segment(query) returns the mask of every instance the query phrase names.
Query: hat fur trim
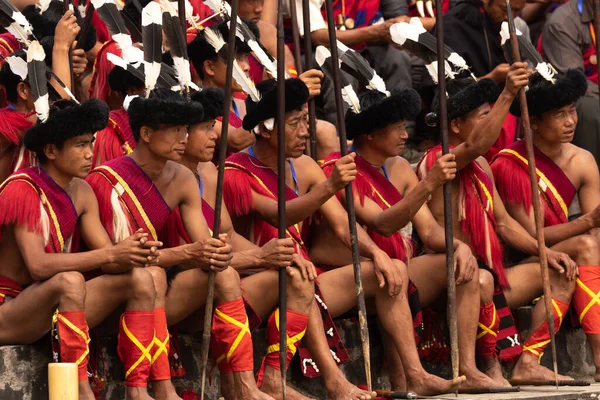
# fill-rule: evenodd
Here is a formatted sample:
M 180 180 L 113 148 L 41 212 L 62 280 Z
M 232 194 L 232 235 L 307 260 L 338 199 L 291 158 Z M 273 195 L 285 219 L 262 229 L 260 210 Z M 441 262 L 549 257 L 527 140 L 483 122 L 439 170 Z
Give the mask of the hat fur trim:
M 216 88 L 205 88 L 202 90 L 191 95 L 191 100 L 200 103 L 204 110 L 204 114 L 202 122 L 213 120 L 223 115 L 224 103 L 224 94 L 222 89 Z
M 471 78 L 461 78 L 448 82 L 448 88 L 449 97 L 447 101 L 448 121 L 465 116 L 472 111 L 487 103 L 494 103 L 497 99 L 499 95 L 499 88 L 496 82 L 490 79 L 482 79 L 476 82 Z M 436 94 L 432 104 L 432 112 L 439 115 L 439 90 Z M 432 122 L 439 122 L 439 117 L 429 120 Z

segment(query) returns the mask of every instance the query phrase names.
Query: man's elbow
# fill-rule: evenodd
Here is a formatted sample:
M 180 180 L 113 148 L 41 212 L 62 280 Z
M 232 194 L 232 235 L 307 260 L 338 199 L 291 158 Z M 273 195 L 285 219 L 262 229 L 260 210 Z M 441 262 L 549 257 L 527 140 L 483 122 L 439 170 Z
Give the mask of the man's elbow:
M 45 280 L 51 277 L 52 276 L 48 274 L 47 268 L 40 262 L 33 262 L 27 264 L 28 270 L 32 280 L 36 281 L 40 281 Z
M 313 46 L 320 46 L 320 45 L 324 46 L 329 47 L 329 41 L 326 29 L 320 29 L 315 31 L 311 32 L 311 40 L 313 44 Z

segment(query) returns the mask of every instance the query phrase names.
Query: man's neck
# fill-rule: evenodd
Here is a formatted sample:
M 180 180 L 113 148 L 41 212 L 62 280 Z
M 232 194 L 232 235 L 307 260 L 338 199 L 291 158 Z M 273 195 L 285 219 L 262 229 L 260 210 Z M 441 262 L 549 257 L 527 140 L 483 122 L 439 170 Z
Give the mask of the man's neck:
M 144 172 L 149 176 L 152 181 L 156 181 L 161 175 L 166 164 L 167 160 L 158 158 L 153 154 L 149 150 L 144 144 L 138 143 L 134 151 L 129 155 Z
M 359 143 L 355 144 L 356 153 L 366 161 L 374 167 L 379 168 L 385 163 L 388 157 L 384 154 L 382 154 L 376 150 L 367 145 L 362 145 Z
M 277 152 L 273 150 L 273 148 L 267 143 L 263 140 L 258 140 L 255 144 L 251 146 L 255 156 L 264 164 L 268 167 L 276 170 L 277 166 Z
M 187 168 L 194 173 L 196 173 L 198 168 L 199 161 L 198 160 L 188 156 L 184 154 L 183 158 L 182 159 L 179 163 L 186 167 Z
M 541 138 L 540 135 L 533 133 L 533 143 L 535 147 L 551 159 L 555 159 L 559 157 L 562 153 L 563 149 L 563 143 L 558 142 L 549 142 Z
M 74 177 L 64 174 L 54 167 L 52 163 L 48 162 L 41 166 L 41 167 L 62 189 L 66 190 L 69 185 Z
M 10 103 L 11 106 L 17 111 L 24 114 L 28 114 L 31 110 L 28 109 L 24 103 L 20 102 L 15 102 L 17 103 Z

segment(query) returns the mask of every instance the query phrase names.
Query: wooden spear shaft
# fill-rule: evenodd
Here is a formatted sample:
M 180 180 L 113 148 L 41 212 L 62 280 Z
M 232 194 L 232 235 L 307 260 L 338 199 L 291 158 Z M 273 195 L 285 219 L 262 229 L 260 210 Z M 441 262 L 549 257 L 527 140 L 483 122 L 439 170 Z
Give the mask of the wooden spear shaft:
M 286 170 L 285 147 L 285 66 L 283 12 L 283 0 L 278 0 L 277 27 L 277 111 L 276 117 L 277 127 L 277 136 L 278 140 L 277 147 L 278 201 L 278 235 L 279 239 L 284 239 L 287 237 L 286 210 L 286 189 L 285 174 Z M 287 284 L 287 276 L 285 268 L 279 268 L 279 275 L 279 357 L 281 376 L 282 400 L 286 400 L 287 347 Z
M 302 0 L 303 25 L 304 37 L 304 45 L 305 65 L 306 69 L 310 69 L 313 62 L 312 43 L 310 33 L 310 17 L 309 0 Z M 308 104 L 309 125 L 310 143 L 310 154 L 314 161 L 318 161 L 317 151 L 316 128 L 316 111 L 314 98 L 310 98 Z
M 221 134 L 219 145 L 218 173 L 214 212 L 213 231 L 213 238 L 218 239 L 220 230 L 223 190 L 224 174 L 224 165 L 227 153 L 227 142 L 230 110 L 232 98 L 233 63 L 235 55 L 235 46 L 239 0 L 231 0 L 231 18 L 228 37 L 226 71 L 226 79 L 224 96 L 223 111 Z M 202 361 L 201 398 L 204 399 L 208 354 L 210 341 L 213 310 L 215 278 L 215 272 L 210 270 L 209 275 L 207 296 L 205 310 L 202 349 Z
M 302 74 L 302 59 L 301 54 L 298 21 L 296 5 L 296 0 L 289 0 L 290 17 L 292 25 L 292 35 L 294 47 L 294 59 L 296 67 L 298 74 Z
M 81 30 L 78 36 L 79 37 L 78 42 L 78 48 L 83 48 L 83 44 L 85 39 L 89 33 L 91 26 L 91 22 L 95 9 L 90 0 L 85 7 L 86 13 Z
M 359 322 L 361 340 L 368 391 L 372 392 L 372 386 L 370 362 L 370 348 L 368 327 L 364 293 L 361 276 L 361 268 L 358 244 L 355 212 L 353 192 L 351 183 L 345 187 L 346 207 L 348 215 L 352 252 L 353 267 L 356 293 L 357 297 Z M 333 12 L 332 0 L 325 0 L 331 57 L 337 120 L 340 143 L 340 149 L 342 157 L 348 155 L 347 141 L 343 105 L 341 79 L 335 26 Z
M 452 205 L 452 182 L 446 182 L 443 187 L 444 217 L 444 224 L 446 255 L 447 293 L 447 311 L 450 337 L 452 370 L 454 379 L 458 378 L 459 374 L 459 360 L 456 303 L 456 287 L 454 265 L 453 230 Z M 438 78 L 440 107 L 439 112 L 440 130 L 442 146 L 442 154 L 449 154 L 448 124 L 447 103 L 444 58 L 444 39 L 442 9 L 442 0 L 437 0 L 436 13 L 437 46 L 438 62 Z
M 519 92 L 519 98 L 522 123 L 526 147 L 528 166 L 532 196 L 537 239 L 538 243 L 543 289 L 545 310 L 550 336 L 556 387 L 558 388 L 558 378 L 557 357 L 555 341 L 554 322 L 554 315 L 552 301 L 552 295 L 549 277 L 548 265 L 544 234 L 544 218 L 540 204 L 532 136 L 526 94 L 522 88 Z M 521 62 L 520 50 L 510 5 L 510 0 L 506 0 L 508 15 L 508 21 L 513 62 Z
M 75 92 L 75 88 L 74 87 L 75 83 L 73 71 L 73 65 L 72 50 L 73 49 L 69 48 L 68 53 L 69 64 L 70 74 L 70 85 L 69 89 L 74 93 Z M 70 0 L 63 0 L 63 10 L 65 14 L 70 8 Z
M 185 39 L 187 30 L 186 15 L 185 0 L 178 0 L 178 15 L 182 29 L 184 37 Z

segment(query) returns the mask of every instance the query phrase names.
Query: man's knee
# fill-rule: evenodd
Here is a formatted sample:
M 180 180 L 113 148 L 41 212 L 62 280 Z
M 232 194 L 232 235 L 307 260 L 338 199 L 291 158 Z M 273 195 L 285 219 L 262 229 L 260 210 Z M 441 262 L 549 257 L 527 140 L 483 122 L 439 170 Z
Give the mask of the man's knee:
M 576 248 L 574 254 L 576 254 L 575 261 L 580 265 L 596 265 L 600 264 L 600 245 L 598 241 L 594 236 L 590 235 L 580 235 L 576 237 L 577 240 L 575 246 Z
M 85 300 L 86 290 L 85 279 L 81 273 L 73 271 L 59 273 L 50 278 L 50 281 L 54 286 L 60 300 L 68 300 L 81 305 L 82 309 Z
M 404 286 L 407 287 L 407 284 L 409 279 L 408 272 L 408 268 L 406 264 L 402 261 L 397 259 L 393 259 L 393 261 L 396 267 L 400 274 L 400 279 L 401 277 Z
M 480 298 L 482 304 L 489 304 L 493 300 L 494 286 L 494 279 L 492 274 L 488 271 L 484 270 L 480 270 L 479 273 Z
M 224 270 L 216 274 L 215 283 L 215 296 L 223 301 L 227 301 L 232 300 L 241 296 L 241 283 L 239 275 L 234 268 L 229 267 Z
M 136 299 L 151 300 L 153 303 L 156 297 L 156 292 L 153 275 L 148 269 L 144 268 L 133 268 L 131 272 L 131 293 Z
M 313 301 L 314 295 L 314 282 L 303 278 L 299 270 L 294 269 L 292 273 L 288 274 L 287 281 L 287 290 L 290 295 L 299 301 L 303 303 L 309 304 Z
M 168 287 L 167 281 L 166 270 L 160 267 L 149 267 L 144 269 L 149 272 L 152 278 L 153 283 L 155 291 L 157 296 L 162 297 L 166 296 L 167 291 Z

